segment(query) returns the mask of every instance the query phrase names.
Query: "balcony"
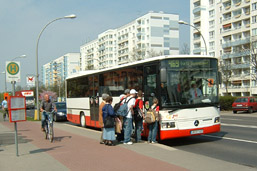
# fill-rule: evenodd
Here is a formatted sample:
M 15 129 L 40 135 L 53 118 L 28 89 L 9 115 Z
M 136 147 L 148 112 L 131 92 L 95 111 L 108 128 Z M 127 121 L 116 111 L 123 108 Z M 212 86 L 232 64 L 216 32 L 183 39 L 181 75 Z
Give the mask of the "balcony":
M 205 48 L 203 48 L 197 47 L 199 48 L 194 48 L 193 53 L 196 54 L 203 52 L 205 53 Z
M 250 43 L 250 38 L 249 37 L 244 39 L 239 39 L 232 41 L 228 41 L 223 44 L 222 43 L 222 48 L 233 47 L 231 46 L 236 46 L 244 44 Z
M 243 64 L 233 64 L 231 65 L 231 69 L 235 69 L 248 68 L 250 67 L 250 63 L 247 63 Z
M 237 57 L 246 56 L 250 55 L 250 52 L 248 51 L 244 51 L 246 52 L 241 52 L 227 53 L 222 55 L 222 59 L 234 58 Z
M 204 6 L 198 6 L 193 9 L 193 14 L 197 13 L 203 10 L 206 10 L 206 7 Z
M 234 5 L 237 6 L 241 5 L 241 2 L 239 2 Z
M 231 5 L 227 5 L 225 8 L 225 10 L 229 10 L 231 7 Z
M 241 15 L 242 14 L 238 14 L 233 17 L 238 18 L 241 16 Z

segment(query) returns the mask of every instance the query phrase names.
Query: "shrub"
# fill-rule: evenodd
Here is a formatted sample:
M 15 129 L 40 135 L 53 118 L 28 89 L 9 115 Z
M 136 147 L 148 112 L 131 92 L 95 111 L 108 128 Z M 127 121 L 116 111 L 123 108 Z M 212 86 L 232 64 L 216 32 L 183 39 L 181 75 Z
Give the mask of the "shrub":
M 221 110 L 226 110 L 224 111 L 231 110 L 232 110 L 232 104 L 235 100 L 237 97 L 229 96 L 220 96 L 220 106 Z

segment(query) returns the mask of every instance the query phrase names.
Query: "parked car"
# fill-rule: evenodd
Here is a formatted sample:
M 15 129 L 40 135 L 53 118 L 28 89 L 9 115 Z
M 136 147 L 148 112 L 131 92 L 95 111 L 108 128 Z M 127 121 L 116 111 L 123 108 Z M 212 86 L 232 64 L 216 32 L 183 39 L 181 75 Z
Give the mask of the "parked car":
M 53 116 L 54 121 L 62 121 L 60 120 L 65 121 L 67 120 L 67 113 L 66 106 L 66 102 L 55 102 L 55 103 L 57 110 L 57 111 Z
M 238 98 L 234 101 L 232 105 L 232 109 L 234 114 L 238 112 L 236 111 L 248 111 L 250 113 L 254 112 L 252 111 L 257 111 L 257 98 L 255 97 L 241 97 L 239 98 Z

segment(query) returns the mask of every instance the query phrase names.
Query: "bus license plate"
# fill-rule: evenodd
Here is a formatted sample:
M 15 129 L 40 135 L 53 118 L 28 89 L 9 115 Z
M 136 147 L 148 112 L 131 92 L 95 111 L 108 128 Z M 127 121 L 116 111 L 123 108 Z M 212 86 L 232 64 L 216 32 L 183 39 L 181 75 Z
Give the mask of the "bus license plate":
M 202 128 L 201 130 L 194 130 L 189 133 L 193 134 L 199 134 L 203 133 L 203 132 Z

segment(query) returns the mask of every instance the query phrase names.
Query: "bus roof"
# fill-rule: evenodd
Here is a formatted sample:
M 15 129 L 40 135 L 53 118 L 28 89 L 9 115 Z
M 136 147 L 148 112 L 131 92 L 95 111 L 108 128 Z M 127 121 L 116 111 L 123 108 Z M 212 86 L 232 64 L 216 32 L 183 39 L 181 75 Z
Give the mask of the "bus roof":
M 135 65 L 145 63 L 156 61 L 164 60 L 164 59 L 181 58 L 216 58 L 212 56 L 200 55 L 167 55 L 165 56 L 161 56 L 153 57 L 137 61 L 120 65 L 113 66 L 113 67 L 95 70 L 81 71 L 78 73 L 72 75 L 66 78 L 66 79 L 70 79 L 82 76 L 94 74 L 103 72 L 107 71 L 114 70 L 121 68 L 124 68 Z

